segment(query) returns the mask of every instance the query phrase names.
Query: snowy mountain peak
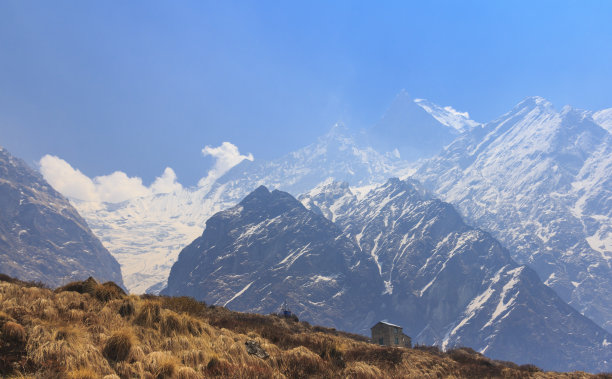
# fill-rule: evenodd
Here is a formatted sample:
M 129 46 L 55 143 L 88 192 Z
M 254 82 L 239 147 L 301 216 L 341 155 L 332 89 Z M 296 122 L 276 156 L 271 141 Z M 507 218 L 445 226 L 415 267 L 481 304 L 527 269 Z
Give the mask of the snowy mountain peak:
M 556 112 L 553 106 L 553 104 L 544 98 L 539 96 L 534 96 L 526 98 L 520 102 L 513 108 L 512 113 L 519 111 L 530 111 L 534 109 L 538 108 L 543 111 Z
M 449 106 L 442 107 L 426 99 L 415 99 L 414 102 L 422 108 L 442 124 L 461 132 L 469 130 L 481 124 L 471 119 L 468 112 L 461 112 L 454 109 L 453 107 Z
M 610 133 L 612 134 L 612 108 L 608 108 L 608 109 L 601 110 L 594 113 L 592 117 L 595 121 L 596 122 Z
M 420 158 L 432 156 L 453 140 L 459 132 L 456 128 L 441 122 L 433 115 L 410 98 L 407 92 L 401 91 L 395 98 L 378 123 L 368 130 L 371 145 L 380 151 L 390 151 L 397 149 L 404 160 L 415 161 Z
M 239 204 L 245 212 L 260 212 L 263 204 L 267 204 L 266 209 L 272 213 L 268 216 L 282 213 L 294 208 L 303 206 L 297 200 L 287 193 L 277 190 L 270 191 L 263 185 L 257 188 L 243 199 Z

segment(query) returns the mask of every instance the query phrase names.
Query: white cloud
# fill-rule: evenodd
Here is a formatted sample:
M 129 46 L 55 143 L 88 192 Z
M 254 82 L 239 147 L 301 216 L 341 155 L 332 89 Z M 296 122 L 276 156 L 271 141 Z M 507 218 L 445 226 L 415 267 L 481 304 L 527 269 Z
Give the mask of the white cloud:
M 229 142 L 223 142 L 220 146 L 216 147 L 206 146 L 202 149 L 202 154 L 205 156 L 211 156 L 216 160 L 213 168 L 209 171 L 207 176 L 201 179 L 198 183 L 198 187 L 204 187 L 212 184 L 213 182 L 224 174 L 233 167 L 246 159 L 251 161 L 255 160 L 252 154 L 245 155 L 241 155 L 238 149 L 238 147 Z
M 142 180 L 137 177 L 129 177 L 123 172 L 117 171 L 109 175 L 96 177 L 91 179 L 73 167 L 66 161 L 56 156 L 46 155 L 40 161 L 40 170 L 43 176 L 54 188 L 65 196 L 71 198 L 85 201 L 98 202 L 107 202 L 116 203 L 136 197 L 149 195 L 151 192 L 147 187 L 142 184 Z
M 168 193 L 181 191 L 183 188 L 181 184 L 177 181 L 177 177 L 175 173 L 172 168 L 166 167 L 163 174 L 154 181 L 150 187 L 151 191 L 155 194 L 162 193 Z
M 50 155 L 46 155 L 40 159 L 40 170 L 43 176 L 54 188 L 65 196 L 87 201 L 99 201 L 99 197 L 96 191 L 96 187 L 91 179 L 73 167 L 65 161 L 55 156 Z
M 142 184 L 142 179 L 138 177 L 128 177 L 124 172 L 116 171 L 109 175 L 95 177 L 93 180 L 100 198 L 104 202 L 117 203 L 134 198 L 139 197 L 146 196 L 151 194 L 150 190 Z
M 172 168 L 166 167 L 162 175 L 156 178 L 152 184 L 148 187 L 144 185 L 140 177 L 130 177 L 122 171 L 116 171 L 109 175 L 97 176 L 92 179 L 73 167 L 66 161 L 56 156 L 46 155 L 39 160 L 41 174 L 54 188 L 68 198 L 92 202 L 102 202 L 117 203 L 134 198 L 155 194 L 176 192 L 183 190 L 183 186 L 177 181 L 177 176 Z M 211 185 L 215 180 L 244 159 L 253 160 L 253 154 L 241 155 L 237 147 L 229 142 L 223 142 L 219 147 L 206 146 L 202 151 L 203 156 L 211 156 L 215 159 L 215 163 L 207 175 L 198 182 L 199 187 Z

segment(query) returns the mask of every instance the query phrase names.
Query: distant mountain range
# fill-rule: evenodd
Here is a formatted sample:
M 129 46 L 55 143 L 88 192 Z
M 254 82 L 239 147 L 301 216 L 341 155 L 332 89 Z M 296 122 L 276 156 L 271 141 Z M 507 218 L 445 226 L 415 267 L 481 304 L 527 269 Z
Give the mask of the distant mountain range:
M 166 280 L 179 251 L 201 234 L 207 220 L 217 212 L 230 208 L 261 185 L 286 191 L 295 196 L 308 193 L 314 198 L 313 190 L 342 180 L 352 195 L 337 186 L 324 192 L 326 197 L 343 196 L 347 202 L 334 202 L 333 206 L 309 207 L 338 225 L 360 249 L 379 261 L 384 287 L 391 297 L 401 286 L 397 269 L 384 259 L 386 255 L 375 235 L 357 240 L 358 231 L 346 230 L 348 218 L 360 198 L 392 177 L 417 179 L 435 196 L 453 205 L 467 222 L 499 240 L 513 260 L 530 268 L 565 301 L 604 328 L 612 331 L 612 275 L 610 263 L 612 240 L 611 210 L 612 206 L 612 110 L 584 111 L 567 107 L 559 111 L 544 99 L 536 97 L 526 99 L 496 120 L 482 124 L 471 120 L 468 114 L 421 99 L 411 100 L 406 93 L 401 93 L 379 123 L 358 134 L 339 124 L 311 145 L 271 161 L 244 161 L 208 187 L 188 189 L 111 204 L 74 203 L 122 266 L 128 288 L 135 292 L 157 292 L 166 286 Z M 441 322 L 429 332 L 416 331 L 424 340 L 450 344 L 458 341 L 452 334 L 446 335 Z M 538 282 L 527 268 L 521 268 L 517 275 Z M 500 277 L 513 278 L 507 271 L 501 271 Z M 504 290 L 491 285 L 498 297 Z M 491 282 L 498 271 L 485 277 Z M 513 270 L 522 266 L 509 266 L 504 270 Z M 543 296 L 549 296 L 546 292 L 533 290 Z M 609 339 L 599 343 L 607 348 Z M 487 345 L 474 344 L 483 350 Z M 493 345 L 485 351 L 494 351 Z
M 186 295 L 241 311 L 265 313 L 277 312 L 286 300 L 301 319 L 364 334 L 378 320 L 386 318 L 403 326 L 417 343 L 438 344 L 445 348 L 462 345 L 470 346 L 494 358 L 525 363 L 530 362 L 547 369 L 562 370 L 609 370 L 612 366 L 611 335 L 566 304 L 527 267 L 517 265 L 506 250 L 489 234 L 465 225 L 451 205 L 428 197 L 415 182 L 393 179 L 359 198 L 345 185 L 330 183 L 301 198 L 315 211 L 309 211 L 288 193 L 258 188 L 237 205 L 210 218 L 202 235 L 182 250 L 170 274 L 167 288 L 161 294 L 175 296 Z M 324 217 L 324 212 L 333 217 L 335 224 Z
M 436 156 L 425 162 L 414 176 L 443 199 L 455 205 L 471 223 L 489 231 L 510 249 L 514 259 L 535 269 L 543 280 L 571 305 L 610 331 L 612 325 L 612 134 L 594 120 L 592 113 L 567 107 L 558 112 L 546 99 L 535 97 L 526 99 L 500 118 L 463 134 Z M 594 117 L 601 122 L 609 112 L 596 112 Z
M 82 280 L 92 275 L 102 281 L 113 281 L 123 287 L 120 266 L 92 232 L 68 200 L 52 188 L 40 175 L 21 160 L 13 156 L 0 146 L 0 272 L 23 280 L 38 281 L 51 286 L 58 286 L 72 280 Z
M 171 267 L 181 249 L 200 234 L 207 219 L 217 212 L 232 206 L 257 187 L 264 184 L 272 188 L 278 188 L 298 194 L 307 191 L 328 178 L 336 178 L 363 186 L 383 181 L 394 175 L 408 175 L 415 170 L 412 165 L 391 153 L 383 154 L 358 142 L 345 126 L 338 124 L 314 143 L 273 161 L 244 161 L 233 168 L 210 187 L 189 189 L 130 200 L 119 204 L 103 204 L 74 201 L 75 205 L 88 221 L 94 231 L 122 265 L 126 283 L 131 292 L 142 293 L 147 292 L 156 293 L 164 287 Z

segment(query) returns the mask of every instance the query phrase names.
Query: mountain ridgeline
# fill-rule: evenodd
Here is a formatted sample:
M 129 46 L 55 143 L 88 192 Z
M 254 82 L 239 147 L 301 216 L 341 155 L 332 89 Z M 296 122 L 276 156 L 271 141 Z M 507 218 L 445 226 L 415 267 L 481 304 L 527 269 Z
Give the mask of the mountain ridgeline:
M 430 197 L 416 182 L 393 179 L 361 196 L 354 195 L 345 183 L 329 182 L 300 197 L 309 210 L 289 194 L 260 187 L 234 207 L 218 213 L 208 220 L 203 234 L 183 250 L 171 271 L 167 287 L 162 293 L 168 295 L 186 295 L 241 311 L 264 313 L 277 312 L 284 300 L 304 320 L 365 334 L 375 321 L 385 319 L 402 325 L 416 343 L 434 343 L 447 348 L 459 345 L 470 346 L 494 358 L 535 364 L 548 369 L 563 370 L 611 370 L 612 356 L 609 346 L 612 336 L 566 304 L 527 267 L 516 264 L 505 249 L 489 234 L 467 226 L 451 205 Z
M 612 331 L 612 134 L 594 120 L 604 121 L 602 112 L 593 113 L 566 107 L 559 112 L 545 99 L 535 97 L 526 99 L 500 118 L 463 134 L 436 156 L 423 164 L 414 176 L 426 187 L 457 207 L 468 221 L 490 232 L 509 248 L 514 259 L 535 269 L 544 282 L 553 289 L 568 303 L 599 324 Z
M 41 176 L 20 159 L 13 157 L 7 150 L 0 148 L 0 273 L 31 281 L 39 281 L 51 286 L 58 286 L 67 281 L 81 279 L 93 276 L 103 281 L 113 281 L 123 287 L 121 272 L 119 264 L 104 247 L 66 198 L 53 189 Z
M 227 306 L 232 309 L 266 314 L 278 311 L 286 300 L 301 317 L 321 325 L 333 325 L 343 330 L 367 330 L 381 314 L 380 309 L 364 307 L 375 302 L 382 289 L 382 283 L 371 280 L 379 275 L 371 257 L 365 254 L 330 221 L 308 210 L 290 194 L 276 190 L 271 192 L 264 187 L 259 187 L 236 206 L 213 216 L 208 220 L 203 235 L 182 250 L 170 273 L 167 287 L 161 294 L 174 296 L 187 295 L 211 303 Z M 354 300 L 361 297 L 362 303 Z

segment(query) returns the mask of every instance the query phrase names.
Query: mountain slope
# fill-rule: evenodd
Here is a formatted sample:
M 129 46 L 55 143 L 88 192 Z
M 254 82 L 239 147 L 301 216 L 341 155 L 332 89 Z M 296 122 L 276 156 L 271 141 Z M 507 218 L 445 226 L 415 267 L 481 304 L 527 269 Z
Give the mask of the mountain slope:
M 233 312 L 221 307 L 211 307 L 189 298 L 118 296 L 110 300 L 99 299 L 89 294 L 63 289 L 57 291 L 25 286 L 0 277 L 0 331 L 0 376 L 12 378 L 32 377 L 51 378 L 117 378 L 164 377 L 202 379 L 207 378 L 337 378 L 367 377 L 372 379 L 430 377 L 472 378 L 477 377 L 516 378 L 602 378 L 591 374 L 543 372 L 532 365 L 519 366 L 511 362 L 493 361 L 466 348 L 457 349 L 444 353 L 427 346 L 413 349 L 384 347 L 370 343 L 363 337 L 274 315 L 262 315 Z M 80 286 L 93 290 L 92 286 Z
M 180 190 L 175 192 L 130 200 L 119 204 L 94 204 L 72 200 L 96 233 L 122 266 L 126 283 L 131 292 L 138 293 L 150 292 L 155 294 L 164 286 L 170 270 L 181 249 L 200 235 L 207 219 L 217 212 L 231 207 L 260 185 L 297 194 L 308 190 L 329 177 L 361 185 L 383 182 L 390 176 L 405 175 L 413 172 L 410 165 L 394 156 L 380 154 L 371 148 L 361 146 L 344 126 L 338 124 L 315 142 L 285 156 L 271 161 L 244 161 L 232 169 L 211 186 Z
M 467 226 L 451 205 L 430 197 L 417 182 L 393 179 L 363 195 L 356 197 L 345 184 L 328 183 L 299 198 L 304 204 L 318 213 L 327 215 L 376 262 L 380 279 L 386 284 L 383 296 L 389 313 L 400 315 L 398 320 L 417 343 L 438 344 L 446 348 L 459 345 L 469 346 L 495 358 L 524 362 L 531 361 L 543 367 L 558 370 L 568 369 L 609 370 L 612 363 L 611 336 L 565 303 L 551 290 L 541 283 L 536 273 L 527 267 L 517 265 L 511 258 L 509 252 L 487 233 Z
M 439 152 L 444 146 L 452 141 L 459 133 L 458 128 L 463 128 L 465 124 L 461 125 L 461 120 L 469 124 L 469 120 L 465 120 L 457 115 L 451 116 L 449 111 L 434 104 L 422 100 L 418 102 L 412 99 L 406 91 L 402 91 L 396 97 L 391 105 L 377 124 L 367 130 L 367 134 L 370 144 L 379 151 L 389 151 L 398 150 L 402 159 L 409 161 L 415 161 L 422 158 L 430 157 Z
M 167 287 L 161 294 L 174 296 L 185 295 L 238 310 L 265 314 L 278 311 L 285 300 L 304 320 L 363 333 L 377 321 L 378 308 L 369 306 L 377 302 L 378 295 L 382 290 L 382 283 L 369 280 L 377 276 L 376 267 L 370 258 L 362 253 L 353 243 L 343 236 L 335 225 L 323 217 L 310 212 L 289 194 L 277 190 L 270 192 L 263 185 L 251 193 L 235 207 L 218 213 L 207 221 L 204 233 L 181 252 L 170 273 Z
M 511 249 L 513 258 L 534 268 L 543 280 L 563 298 L 582 313 L 612 331 L 612 147 L 612 135 L 592 120 L 590 113 L 566 107 L 559 113 L 544 98 L 528 98 L 498 119 L 461 136 L 437 156 L 427 161 L 415 175 L 429 189 L 436 192 L 444 200 L 454 204 L 469 221 L 492 233 Z
M 595 112 L 592 117 L 598 124 L 605 128 L 608 132 L 612 133 L 612 108 L 608 108 L 600 111 Z
M 432 102 L 425 99 L 416 99 L 413 101 L 426 111 L 441 123 L 456 130 L 461 133 L 467 131 L 481 124 L 469 118 L 469 114 L 466 112 L 459 112 L 451 107 L 450 106 L 442 107 Z
M 23 280 L 40 281 L 49 285 L 56 286 L 72 279 L 80 279 L 92 276 L 104 281 L 112 281 L 123 285 L 119 264 L 102 245 L 85 222 L 67 200 L 57 192 L 35 171 L 0 147 L 0 271 Z

